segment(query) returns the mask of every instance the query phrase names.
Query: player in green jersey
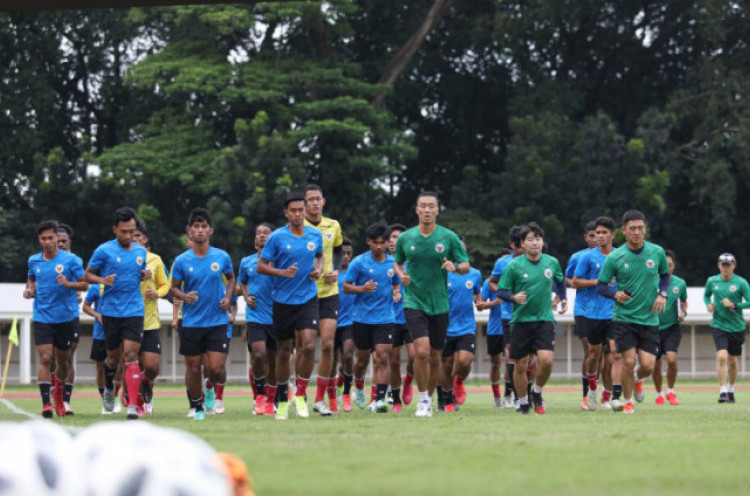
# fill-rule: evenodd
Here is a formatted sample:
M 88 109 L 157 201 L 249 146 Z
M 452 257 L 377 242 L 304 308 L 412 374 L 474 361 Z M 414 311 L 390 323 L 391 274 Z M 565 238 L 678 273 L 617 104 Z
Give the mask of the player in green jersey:
M 720 385 L 719 403 L 735 403 L 734 386 L 737 375 L 740 356 L 745 337 L 746 324 L 743 315 L 742 310 L 750 307 L 750 286 L 745 279 L 735 274 L 736 264 L 735 257 L 730 253 L 722 253 L 717 260 L 720 273 L 707 279 L 704 294 L 704 301 L 707 306 L 708 312 L 713 314 L 711 325 L 713 337 L 717 352 L 717 373 Z
M 667 298 L 665 312 L 659 314 L 659 335 L 660 339 L 659 348 L 652 376 L 657 394 L 656 405 L 664 405 L 665 397 L 662 391 L 662 357 L 666 355 L 667 363 L 667 389 L 666 400 L 673 406 L 679 405 L 674 389 L 677 373 L 677 355 L 681 337 L 680 323 L 684 320 L 687 313 L 687 290 L 686 281 L 673 274 L 676 266 L 676 258 L 674 252 L 670 250 L 665 250 L 671 280 Z
M 418 225 L 399 235 L 394 256 L 396 273 L 404 286 L 404 309 L 407 325 L 413 337 L 416 352 L 414 368 L 420 398 L 416 412 L 417 417 L 432 417 L 432 397 L 441 368 L 441 353 L 445 344 L 448 322 L 449 302 L 447 284 L 447 272 L 466 274 L 470 269 L 469 258 L 457 235 L 436 223 L 439 212 L 439 199 L 435 192 L 421 192 L 417 199 L 416 210 L 419 221 Z
M 644 214 L 636 210 L 629 210 L 623 215 L 621 227 L 627 241 L 607 257 L 600 272 L 596 288 L 597 293 L 615 299 L 612 330 L 617 352 L 622 353 L 623 363 L 621 379 L 625 404 L 612 400 L 613 412 L 621 409 L 625 413 L 634 413 L 633 392 L 637 401 L 643 401 L 643 379 L 652 374 L 659 343 L 658 314 L 664 311 L 670 279 L 665 253 L 661 247 L 646 240 L 646 219 Z M 614 276 L 617 281 L 617 291 L 608 285 Z M 634 378 L 636 355 L 640 365 Z

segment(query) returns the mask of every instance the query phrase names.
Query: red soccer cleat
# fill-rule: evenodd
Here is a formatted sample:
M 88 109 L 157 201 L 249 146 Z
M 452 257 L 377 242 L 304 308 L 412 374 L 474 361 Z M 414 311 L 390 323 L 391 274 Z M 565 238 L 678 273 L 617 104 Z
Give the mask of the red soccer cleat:
M 407 405 L 411 404 L 413 395 L 413 389 L 412 384 L 413 378 L 407 374 L 403 379 L 403 404 Z
M 349 394 L 345 394 L 342 396 L 343 404 L 343 408 L 344 412 L 351 412 L 353 408 L 352 405 L 351 399 L 351 395 Z
M 464 405 L 466 398 L 466 390 L 463 381 L 456 376 L 453 382 L 453 394 L 456 401 L 458 405 Z
M 456 412 L 456 410 L 455 406 L 452 402 L 447 404 L 446 405 L 444 411 L 447 412 Z
M 53 417 L 53 408 L 51 404 L 47 403 L 43 405 L 42 414 L 43 417 L 48 419 Z
M 336 414 L 340 413 L 335 395 L 333 397 L 329 397 L 329 409 L 330 409 L 332 413 Z
M 259 395 L 255 398 L 254 411 L 254 415 L 262 415 L 266 414 L 267 407 L 266 406 L 267 397 L 264 395 Z M 273 403 L 270 404 L 273 405 Z
M 675 393 L 671 392 L 666 395 L 666 398 L 671 406 L 676 406 L 680 404 L 677 398 Z
M 402 403 L 394 403 L 392 407 L 392 412 L 395 413 L 400 413 L 404 410 L 403 409 Z
M 63 400 L 63 392 L 64 386 L 62 386 L 62 383 L 58 383 L 58 387 L 56 387 L 54 393 L 53 397 L 54 405 L 54 409 L 56 414 L 61 417 L 65 416 L 66 411 Z
M 665 400 L 664 396 L 658 395 L 655 400 L 655 404 L 658 406 L 664 405 L 665 401 Z

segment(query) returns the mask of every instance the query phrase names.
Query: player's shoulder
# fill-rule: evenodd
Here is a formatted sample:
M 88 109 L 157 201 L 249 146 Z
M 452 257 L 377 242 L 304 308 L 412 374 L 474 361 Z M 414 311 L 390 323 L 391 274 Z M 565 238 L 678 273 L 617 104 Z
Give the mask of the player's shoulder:
M 216 257 L 229 257 L 229 255 L 227 251 L 223 249 L 213 246 L 211 246 L 210 249 L 211 254 Z
M 678 285 L 686 285 L 686 281 L 684 279 L 679 276 L 673 273 L 671 277 L 673 282 Z
M 649 252 L 657 254 L 661 254 L 665 255 L 665 251 L 663 247 L 655 243 L 645 240 L 644 242 L 644 246 Z
M 36 253 L 29 256 L 28 261 L 29 264 L 36 263 L 43 261 L 42 251 Z
M 147 263 L 158 262 L 156 263 L 161 263 L 162 261 L 161 257 L 157 254 L 150 252 L 147 251 L 147 254 L 146 259 Z
M 340 229 L 340 225 L 338 221 L 332 218 L 323 216 L 319 225 L 320 229 Z
M 305 224 L 304 227 L 305 232 L 305 236 L 310 236 L 320 238 L 322 239 L 322 233 L 320 229 L 322 226 L 322 224 L 317 228 L 313 226 Z
M 273 240 L 284 237 L 285 236 L 290 232 L 289 229 L 289 225 L 285 225 L 276 229 L 270 234 L 268 239 L 266 243 L 267 244 Z
M 187 249 L 181 253 L 175 258 L 174 265 L 176 265 L 179 263 L 183 263 L 188 260 L 192 257 L 194 256 L 193 252 L 191 249 Z
M 721 276 L 720 274 L 716 274 L 708 277 L 706 281 L 706 285 L 708 285 L 711 283 L 717 282 L 721 280 Z
M 481 277 L 481 273 L 478 269 L 474 267 L 470 267 L 469 275 L 473 277 L 478 277 L 481 281 L 482 275 Z

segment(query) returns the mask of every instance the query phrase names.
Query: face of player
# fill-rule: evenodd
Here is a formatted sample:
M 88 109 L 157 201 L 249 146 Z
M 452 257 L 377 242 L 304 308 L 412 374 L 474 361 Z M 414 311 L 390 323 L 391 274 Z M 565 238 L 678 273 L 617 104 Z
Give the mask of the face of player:
M 351 261 L 353 253 L 352 246 L 350 245 L 342 245 L 342 269 L 346 269 Z
M 266 243 L 271 233 L 271 229 L 266 226 L 258 226 L 256 229 L 254 243 L 257 250 L 262 250 Z
M 325 199 L 323 196 L 321 191 L 314 190 L 310 190 L 305 193 L 306 206 L 306 212 L 308 217 L 314 218 L 318 218 L 322 213 L 323 208 L 325 204 Z
M 536 258 L 541 255 L 544 241 L 542 237 L 538 235 L 533 232 L 529 232 L 522 240 L 522 246 L 524 253 L 531 258 Z
M 284 210 L 284 215 L 289 222 L 290 226 L 298 228 L 304 225 L 305 214 L 306 210 L 304 201 L 293 201 L 288 203 L 286 208 Z
M 723 263 L 718 264 L 721 275 L 724 280 L 728 280 L 733 276 L 735 269 L 735 264 Z
M 596 232 L 596 230 L 591 230 L 584 234 L 584 238 L 589 248 L 592 248 L 598 245 L 598 240 Z
M 70 252 L 71 248 L 71 242 L 70 237 L 67 232 L 59 231 L 57 234 L 57 243 L 58 249 Z
M 416 211 L 420 224 L 434 224 L 439 213 L 439 206 L 437 198 L 426 195 L 419 198 L 417 202 Z
M 643 244 L 645 239 L 646 229 L 646 223 L 642 220 L 631 220 L 624 225 L 622 229 L 624 236 L 625 234 L 626 241 L 629 247 L 639 249 Z
M 615 232 L 611 230 L 604 226 L 599 225 L 595 230 L 596 242 L 595 246 L 598 245 L 598 246 L 607 247 L 611 246 L 613 241 L 615 237 Z
M 148 240 L 147 236 L 142 232 L 138 230 L 137 229 L 134 233 L 133 237 L 133 241 L 138 244 L 145 247 L 146 244 Z
M 388 242 L 385 237 L 378 237 L 374 239 L 367 238 L 367 243 L 371 251 L 373 257 L 377 260 L 381 260 L 385 258 L 385 252 Z
M 388 240 L 388 249 L 391 254 L 395 253 L 396 246 L 398 237 L 403 232 L 399 230 L 395 230 L 391 232 L 391 233 Z
M 38 239 L 44 253 L 47 254 L 51 254 L 56 252 L 58 248 L 58 233 L 51 229 L 42 231 L 38 236 Z
M 675 263 L 671 256 L 667 256 L 667 263 L 670 276 L 673 274 L 675 267 Z
M 188 229 L 188 235 L 191 241 L 195 244 L 203 244 L 208 243 L 210 237 L 213 233 L 213 228 L 205 221 L 196 221 L 192 223 Z
M 115 233 L 118 243 L 124 248 L 129 249 L 132 243 L 136 229 L 136 223 L 134 218 L 127 221 L 120 221 L 117 225 L 113 227 L 113 232 Z

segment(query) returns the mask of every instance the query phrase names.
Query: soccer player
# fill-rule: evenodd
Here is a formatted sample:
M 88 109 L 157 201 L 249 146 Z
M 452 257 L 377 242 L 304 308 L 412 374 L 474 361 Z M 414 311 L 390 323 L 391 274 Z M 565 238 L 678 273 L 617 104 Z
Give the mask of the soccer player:
M 153 413 L 153 387 L 155 378 L 159 375 L 161 360 L 161 347 L 160 332 L 161 324 L 157 302 L 159 298 L 166 297 L 171 288 L 170 280 L 167 275 L 165 266 L 160 256 L 151 251 L 151 245 L 145 223 L 138 219 L 133 238 L 134 242 L 146 248 L 147 252 L 146 263 L 151 272 L 151 277 L 141 281 L 141 292 L 144 303 L 144 333 L 139 355 L 142 373 L 141 397 L 143 401 L 143 411 L 148 414 Z
M 227 327 L 229 323 L 228 313 L 234 295 L 235 281 L 231 259 L 226 251 L 210 246 L 210 238 L 213 233 L 212 218 L 209 212 L 202 208 L 194 208 L 188 219 L 188 234 L 193 246 L 178 256 L 173 265 L 172 278 L 172 294 L 183 302 L 183 323 L 180 335 L 180 354 L 185 357 L 186 373 L 185 379 L 191 408 L 195 408 L 194 421 L 205 420 L 206 412 L 201 398 L 202 388 L 201 364 L 207 369 L 210 380 L 218 387 L 223 387 L 225 380 L 225 365 L 227 354 Z
M 514 304 L 511 322 L 512 329 L 510 347 L 510 357 L 515 361 L 514 376 L 515 389 L 519 392 L 524 392 L 524 396 L 519 398 L 519 413 L 528 414 L 530 409 L 527 388 L 528 383 L 527 370 L 532 352 L 536 352 L 538 361 L 535 382 L 532 388 L 531 396 L 536 414 L 544 414 L 546 410 L 542 396 L 542 391 L 551 373 L 554 357 L 555 322 L 553 311 L 559 301 L 561 314 L 567 310 L 567 303 L 563 272 L 557 259 L 542 252 L 544 240 L 544 232 L 540 226 L 533 221 L 522 227 L 519 233 L 524 254 L 515 258 L 507 265 L 498 284 L 498 296 L 505 301 L 509 301 Z M 553 285 L 556 295 L 554 302 L 551 295 Z
M 464 381 L 470 372 L 474 358 L 476 342 L 476 323 L 474 315 L 474 305 L 480 303 L 482 283 L 481 273 L 472 266 L 467 274 L 448 273 L 449 313 L 449 322 L 446 341 L 442 356 L 443 371 L 441 384 L 438 385 L 438 410 L 442 405 L 445 412 L 456 412 L 455 404 L 463 405 L 466 399 L 466 393 Z M 460 239 L 465 249 L 465 239 Z
M 588 385 L 588 390 L 585 400 L 588 411 L 595 411 L 598 407 L 597 402 L 598 374 L 600 361 L 604 346 L 609 346 L 613 301 L 597 293 L 596 288 L 599 274 L 606 258 L 614 250 L 612 245 L 616 232 L 616 222 L 609 217 L 603 216 L 597 218 L 594 222 L 597 239 L 597 246 L 581 254 L 578 258 L 571 286 L 577 290 L 575 307 L 577 312 L 576 321 L 576 330 L 582 342 L 586 342 L 588 350 L 585 360 L 585 372 Z M 620 367 L 616 367 L 615 376 L 619 377 Z M 616 281 L 611 281 L 612 287 L 616 287 Z M 621 365 L 621 359 L 617 363 Z
M 665 253 L 661 247 L 645 240 L 647 226 L 644 214 L 636 210 L 629 210 L 623 215 L 621 227 L 627 242 L 615 250 L 607 257 L 600 272 L 596 288 L 598 293 L 615 300 L 612 329 L 617 352 L 621 353 L 623 362 L 621 379 L 625 404 L 621 407 L 624 413 L 634 413 L 633 392 L 637 401 L 643 402 L 643 379 L 652 373 L 659 342 L 658 327 L 658 314 L 664 311 L 670 280 Z M 617 282 L 617 291 L 609 285 L 614 277 Z M 636 354 L 640 365 L 634 378 Z M 621 405 L 612 403 L 613 411 L 618 411 Z
M 742 310 L 750 307 L 750 287 L 747 280 L 735 274 L 736 264 L 735 257 L 730 253 L 722 253 L 718 259 L 718 266 L 720 273 L 708 278 L 704 292 L 704 300 L 708 310 L 712 315 L 711 328 L 716 349 L 717 363 L 717 371 L 720 387 L 719 403 L 735 403 L 734 387 L 738 371 L 739 362 L 745 337 L 746 325 Z
M 261 275 L 256 270 L 259 256 L 275 227 L 265 222 L 258 225 L 255 230 L 254 245 L 256 253 L 242 259 L 238 273 L 238 279 L 241 289 L 241 293 L 246 303 L 247 345 L 251 358 L 253 391 L 255 395 L 254 414 L 259 415 L 274 415 L 274 401 L 277 387 L 275 373 L 276 341 L 273 331 L 272 307 L 273 303 L 272 296 L 274 281 L 272 277 Z
M 680 323 L 684 321 L 687 314 L 687 289 L 686 282 L 678 276 L 674 275 L 676 264 L 676 258 L 674 252 L 670 250 L 665 250 L 671 280 L 664 312 L 659 315 L 659 335 L 660 339 L 658 352 L 652 376 L 657 393 L 656 404 L 663 405 L 665 398 L 662 388 L 662 357 L 666 355 L 667 363 L 667 389 L 666 400 L 673 406 L 680 405 L 674 391 L 674 387 L 677 375 L 677 356 L 681 338 Z
M 582 390 L 583 388 L 582 407 L 583 410 L 588 410 L 587 398 L 589 390 L 589 383 L 586 370 L 589 359 L 589 344 L 585 334 L 585 322 L 579 322 L 588 298 L 592 292 L 583 292 L 577 291 L 574 306 L 574 318 L 575 322 L 574 331 L 579 338 L 582 345 L 583 352 L 582 371 Z M 571 257 L 565 271 L 565 278 L 566 286 L 570 287 L 574 287 L 573 280 L 580 257 L 595 247 L 597 243 L 596 228 L 594 221 L 585 223 L 583 238 L 587 244 L 587 248 L 574 253 Z
M 390 233 L 387 225 L 382 221 L 369 226 L 366 230 L 366 242 L 371 250 L 353 259 L 347 271 L 343 288 L 345 293 L 355 295 L 353 314 L 353 336 L 356 349 L 356 361 L 353 369 L 355 381 L 355 402 L 360 409 L 365 408 L 364 375 L 374 349 L 373 380 L 377 387 L 376 401 L 372 411 L 379 413 L 387 412 L 386 394 L 389 382 L 390 368 L 389 362 L 393 338 L 393 314 L 392 299 L 400 299 L 400 282 L 394 271 L 393 257 L 385 252 Z
M 487 278 L 482 285 L 481 292 L 482 301 L 477 304 L 477 309 L 481 311 L 489 309 L 490 313 L 488 318 L 487 331 L 487 348 L 490 359 L 490 369 L 489 373 L 495 408 L 502 408 L 503 404 L 503 400 L 500 386 L 502 359 L 504 353 L 502 313 L 502 305 L 504 302 L 498 298 L 496 293 L 489 288 L 490 278 Z M 497 257 L 502 258 L 503 254 Z
M 394 324 L 394 333 L 393 346 L 390 359 L 391 372 L 390 376 L 391 396 L 393 403 L 393 412 L 398 413 L 403 410 L 400 387 L 403 383 L 403 403 L 409 405 L 412 400 L 413 390 L 412 386 L 414 370 L 413 370 L 415 351 L 412 336 L 407 327 L 403 304 L 403 286 L 400 286 L 401 298 L 393 300 Z M 388 252 L 394 256 L 398 237 L 408 229 L 402 224 L 396 223 L 389 225 L 390 233 L 388 243 Z M 407 355 L 406 371 L 402 381 L 400 373 L 401 361 L 401 346 L 405 346 Z
M 104 290 L 103 285 L 91 285 L 85 295 L 82 310 L 87 314 L 94 318 L 92 346 L 90 356 L 90 358 L 96 362 L 96 381 L 98 390 L 101 397 L 103 397 L 105 386 L 104 361 L 106 357 L 105 335 L 102 323 L 102 316 L 97 310 L 101 296 Z M 107 411 L 103 406 L 101 413 L 103 415 L 114 413 Z
M 143 299 L 140 290 L 141 281 L 152 276 L 146 264 L 147 252 L 142 246 L 133 243 L 137 217 L 135 211 L 128 207 L 123 207 L 115 211 L 113 218 L 113 231 L 117 238 L 100 245 L 94 252 L 85 273 L 86 281 L 91 284 L 103 284 L 105 288 L 100 301 L 100 309 L 105 335 L 107 354 L 104 365 L 105 377 L 105 389 L 103 397 L 104 408 L 108 411 L 113 411 L 115 402 L 114 385 L 114 377 L 119 363 L 122 357 L 125 367 L 125 383 L 129 401 L 126 418 L 132 420 L 138 418 L 137 398 L 141 382 L 141 376 L 138 358 L 143 335 L 144 309 Z
M 323 250 L 324 260 L 322 272 L 318 281 L 318 303 L 319 307 L 321 347 L 317 371 L 317 385 L 314 410 L 324 416 L 332 414 L 331 408 L 323 400 L 331 382 L 335 383 L 334 358 L 334 346 L 339 303 L 338 277 L 341 266 L 342 253 L 341 249 L 343 240 L 340 226 L 337 221 L 323 216 L 322 212 L 326 202 L 321 187 L 314 184 L 308 184 L 305 190 L 305 225 L 318 229 L 323 237 Z M 335 389 L 331 398 L 335 403 Z
M 335 344 L 335 351 L 341 354 L 339 379 L 342 389 L 341 399 L 344 412 L 352 412 L 351 389 L 353 378 L 353 363 L 355 351 L 353 336 L 353 307 L 355 295 L 343 292 L 344 281 L 353 253 L 351 240 L 344 236 L 342 246 L 342 265 L 338 275 L 339 295 L 339 305 Z
M 418 225 L 402 233 L 398 238 L 394 257 L 396 274 L 404 285 L 404 311 L 408 327 L 414 341 L 415 353 L 414 371 L 420 396 L 415 415 L 419 417 L 432 417 L 432 397 L 441 369 L 441 356 L 447 333 L 449 309 L 447 283 L 447 272 L 467 273 L 470 269 L 469 258 L 456 233 L 436 224 L 436 220 L 439 213 L 439 198 L 435 192 L 423 192 L 418 196 L 415 209 L 419 220 Z
M 50 396 L 51 382 L 50 365 L 53 353 L 57 356 L 56 376 L 64 378 L 68 378 L 69 353 L 78 318 L 77 303 L 74 310 L 71 306 L 71 300 L 77 298 L 76 291 L 85 291 L 88 287 L 84 280 L 84 272 L 80 258 L 73 254 L 58 248 L 58 222 L 49 220 L 38 223 L 36 230 L 42 251 L 28 258 L 27 282 L 22 296 L 27 299 L 34 299 L 34 336 L 39 359 L 37 378 L 43 405 L 42 416 L 49 419 L 54 415 Z M 63 401 L 65 381 L 58 381 L 59 386 L 54 389 L 54 411 L 59 416 L 64 416 L 66 411 Z
M 256 269 L 259 274 L 275 276 L 272 310 L 275 336 L 277 341 L 276 374 L 279 402 L 275 419 L 280 420 L 288 419 L 288 392 L 292 338 L 296 340 L 298 357 L 295 368 L 297 377 L 295 404 L 297 417 L 309 418 L 309 412 L 305 396 L 315 357 L 316 335 L 319 328 L 318 282 L 323 268 L 323 237 L 319 230 L 305 225 L 305 196 L 297 192 L 290 192 L 284 197 L 283 212 L 289 223 L 273 232 L 263 249 Z

